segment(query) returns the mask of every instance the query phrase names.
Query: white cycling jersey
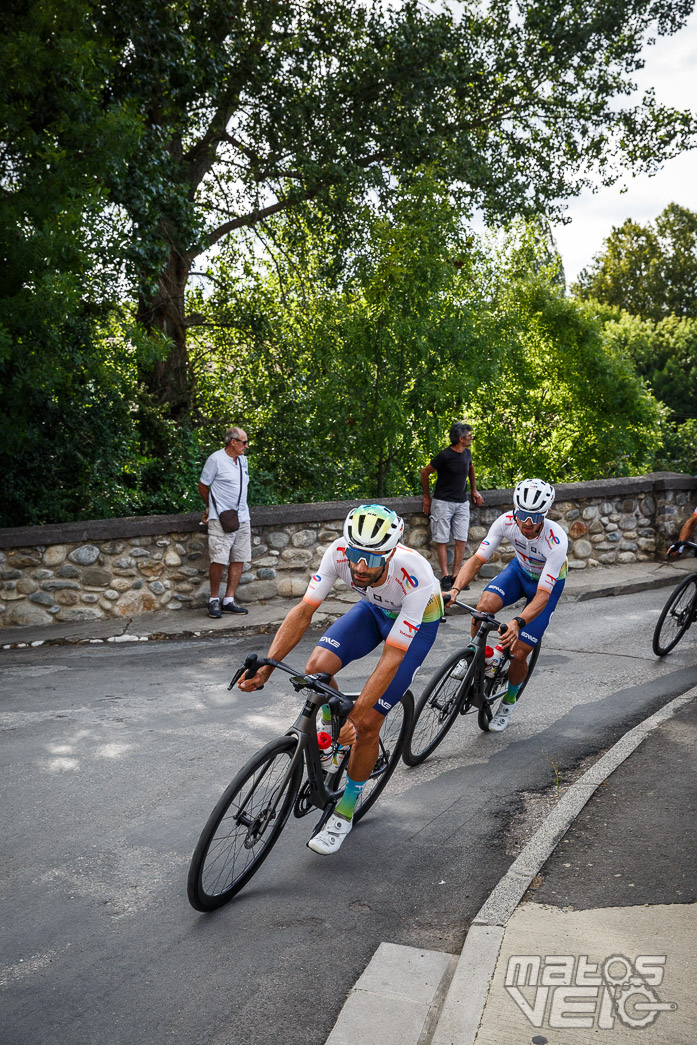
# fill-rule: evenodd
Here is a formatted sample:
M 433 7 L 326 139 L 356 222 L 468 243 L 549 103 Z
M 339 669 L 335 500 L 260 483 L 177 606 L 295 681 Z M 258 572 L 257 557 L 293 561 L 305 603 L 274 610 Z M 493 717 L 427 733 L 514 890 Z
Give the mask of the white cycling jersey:
M 341 579 L 379 612 L 396 621 L 386 640 L 387 644 L 406 650 L 422 624 L 440 620 L 443 615 L 443 604 L 439 584 L 429 563 L 421 554 L 399 543 L 387 566 L 387 578 L 381 585 L 364 589 L 353 585 L 346 550 L 346 538 L 340 537 L 324 552 L 318 572 L 311 578 L 303 600 L 314 606 L 319 606 L 326 597 L 337 579 Z
M 538 587 L 551 592 L 557 580 L 565 577 L 568 569 L 567 559 L 568 541 L 567 533 L 558 524 L 546 519 L 539 535 L 530 541 L 524 537 L 517 524 L 512 511 L 499 517 L 492 525 L 476 553 L 482 560 L 487 561 L 505 537 L 513 545 L 518 564 L 529 578 L 538 581 Z

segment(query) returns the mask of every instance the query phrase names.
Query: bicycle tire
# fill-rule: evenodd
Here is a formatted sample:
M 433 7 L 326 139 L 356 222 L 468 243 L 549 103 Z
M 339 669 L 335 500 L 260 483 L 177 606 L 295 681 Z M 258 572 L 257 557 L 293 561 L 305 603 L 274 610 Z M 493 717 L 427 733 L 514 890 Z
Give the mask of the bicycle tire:
M 508 683 L 508 672 L 511 662 L 509 659 L 495 678 L 494 683 L 490 691 L 487 695 L 487 702 L 491 705 L 503 696 L 506 691 Z M 517 699 L 520 699 L 524 691 L 533 672 L 539 658 L 541 647 L 541 642 L 539 642 L 533 649 L 528 662 L 528 671 L 519 691 Z
M 508 684 L 508 671 L 511 661 L 507 660 L 503 670 L 496 676 L 491 692 L 486 698 L 485 704 L 478 712 L 478 727 L 484 732 L 489 732 L 489 725 L 493 717 L 493 704 L 504 695 Z M 518 691 L 516 703 L 520 700 L 537 663 L 541 648 L 541 641 L 534 647 L 528 663 L 528 670 L 525 678 Z
M 654 631 L 652 645 L 654 654 L 659 657 L 663 657 L 675 647 L 690 626 L 695 616 L 695 610 L 697 606 L 697 574 L 691 574 L 677 585 L 663 607 Z
M 403 750 L 412 727 L 414 712 L 414 700 L 412 692 L 408 689 L 399 703 L 395 705 L 385 717 L 385 721 L 380 731 L 380 753 L 372 773 L 358 799 L 353 816 L 354 823 L 359 821 L 375 803 L 385 788 L 396 767 L 403 755 Z M 348 754 L 337 773 L 335 786 L 339 789 L 342 777 L 348 768 Z
M 207 912 L 218 908 L 229 901 L 255 874 L 271 851 L 292 810 L 302 777 L 303 763 L 299 761 L 292 775 L 283 781 L 299 742 L 297 736 L 286 736 L 274 740 L 258 751 L 238 773 L 222 795 L 209 817 L 193 853 L 187 880 L 187 893 L 189 901 L 196 910 Z M 262 817 L 277 789 L 282 784 L 283 788 L 273 819 L 264 826 Z
M 452 655 L 445 663 L 430 679 L 416 705 L 412 732 L 404 748 L 403 759 L 408 766 L 419 766 L 439 745 L 452 727 L 460 711 L 464 707 L 466 689 L 471 687 L 471 682 L 467 682 L 475 653 L 471 648 L 464 648 Z M 451 672 L 464 658 L 468 663 L 467 671 L 463 679 L 452 679 Z

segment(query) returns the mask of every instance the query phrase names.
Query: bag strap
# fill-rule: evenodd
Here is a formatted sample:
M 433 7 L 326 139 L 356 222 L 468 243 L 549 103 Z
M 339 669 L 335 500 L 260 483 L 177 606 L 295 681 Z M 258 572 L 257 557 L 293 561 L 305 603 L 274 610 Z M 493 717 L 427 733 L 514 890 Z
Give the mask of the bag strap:
M 235 510 L 239 509 L 244 476 L 240 461 L 237 459 L 237 465 L 240 470 L 240 481 L 238 497 L 238 501 Z M 220 514 L 212 491 L 212 482 L 209 491 L 209 497 L 213 502 L 214 509 L 218 515 Z

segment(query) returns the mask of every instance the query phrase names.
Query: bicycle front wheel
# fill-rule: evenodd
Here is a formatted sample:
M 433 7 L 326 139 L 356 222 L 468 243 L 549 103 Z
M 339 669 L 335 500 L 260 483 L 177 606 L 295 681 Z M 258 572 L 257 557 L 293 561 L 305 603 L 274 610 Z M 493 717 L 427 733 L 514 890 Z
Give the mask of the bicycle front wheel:
M 420 765 L 440 744 L 451 728 L 463 704 L 463 688 L 471 686 L 471 682 L 465 681 L 475 655 L 473 649 L 467 648 L 452 655 L 440 670 L 434 674 L 418 701 L 415 709 L 413 730 L 404 750 L 403 759 L 408 766 Z M 453 673 L 462 661 L 465 662 L 457 673 L 458 677 L 454 677 Z
M 374 804 L 386 786 L 402 755 L 412 726 L 414 714 L 414 702 L 412 693 L 409 689 L 397 704 L 387 713 L 379 735 L 379 754 L 372 772 L 357 802 L 353 816 L 353 821 L 358 822 Z M 337 790 L 341 787 L 341 780 L 348 768 L 348 754 L 338 772 L 335 786 Z
M 664 656 L 674 648 L 688 629 L 694 619 L 697 606 L 697 575 L 689 575 L 672 592 L 661 612 L 653 636 L 653 651 L 656 656 L 660 657 Z
M 207 821 L 194 852 L 188 873 L 187 892 L 191 906 L 200 911 L 211 911 L 229 901 L 253 876 L 269 854 L 290 814 L 301 782 L 303 767 L 302 759 L 291 765 L 299 742 L 296 735 L 277 739 L 260 750 L 236 776 L 221 797 Z

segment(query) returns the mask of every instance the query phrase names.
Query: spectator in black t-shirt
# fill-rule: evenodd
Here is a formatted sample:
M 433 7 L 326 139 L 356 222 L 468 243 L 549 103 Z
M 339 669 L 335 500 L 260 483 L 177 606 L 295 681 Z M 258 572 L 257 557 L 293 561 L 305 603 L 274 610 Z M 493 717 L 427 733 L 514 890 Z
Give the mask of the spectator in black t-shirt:
M 430 515 L 431 535 L 436 546 L 441 576 L 441 590 L 449 590 L 462 565 L 468 536 L 470 511 L 467 493 L 467 482 L 469 478 L 472 499 L 479 508 L 483 505 L 483 497 L 477 492 L 475 475 L 470 447 L 473 439 L 471 427 L 464 422 L 454 422 L 449 434 L 451 445 L 437 454 L 421 472 L 421 482 L 423 494 L 423 514 Z M 452 528 L 455 546 L 452 572 L 448 574 L 447 557 L 447 547 Z M 429 476 L 437 472 L 437 479 L 432 498 L 430 493 Z

